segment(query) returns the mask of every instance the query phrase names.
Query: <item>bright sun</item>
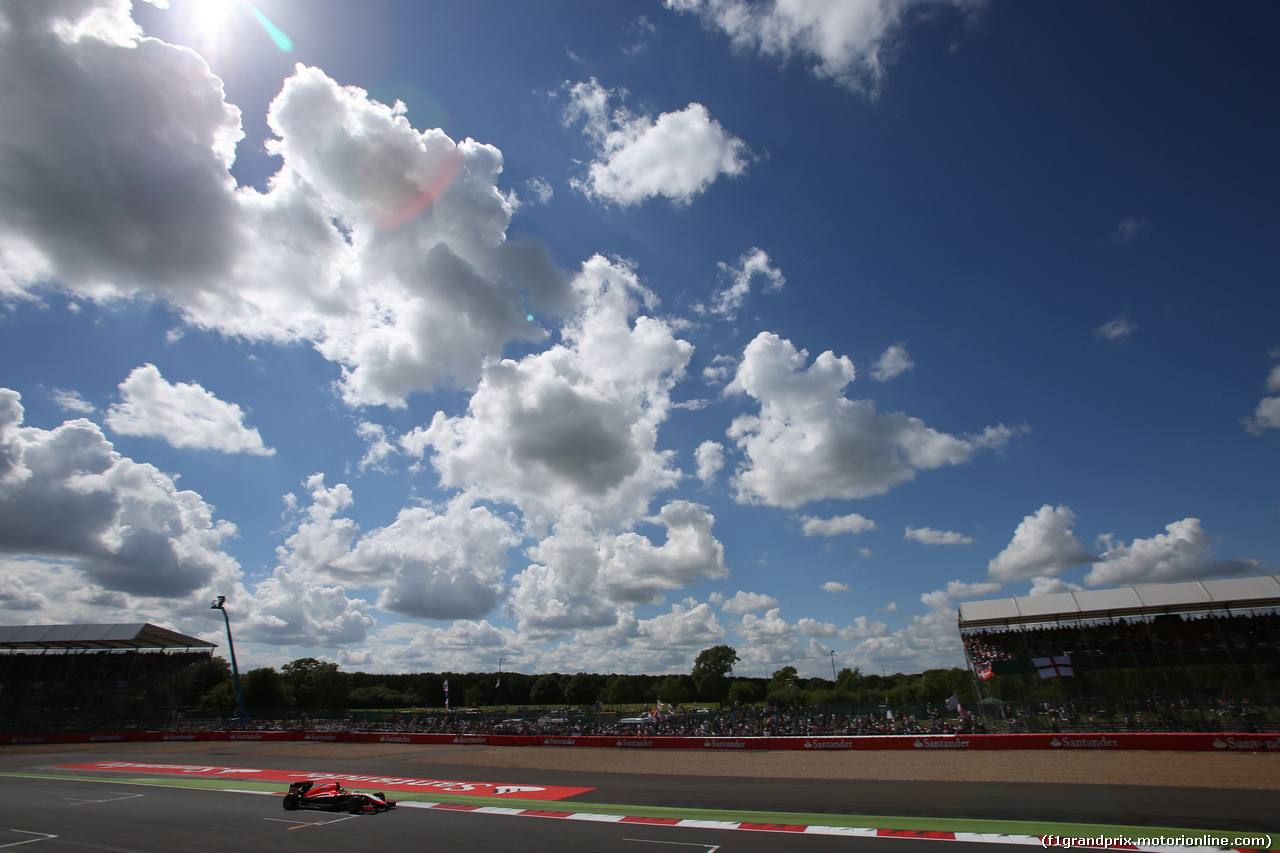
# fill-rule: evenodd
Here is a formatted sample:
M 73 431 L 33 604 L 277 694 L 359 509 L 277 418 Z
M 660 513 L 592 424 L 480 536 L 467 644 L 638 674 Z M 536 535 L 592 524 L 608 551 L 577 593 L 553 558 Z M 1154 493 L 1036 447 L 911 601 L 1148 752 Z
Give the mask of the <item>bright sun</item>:
M 289 36 L 268 18 L 253 4 L 244 0 L 173 0 L 172 9 L 182 16 L 193 39 L 204 49 L 211 50 L 226 49 L 226 42 L 234 37 L 233 29 L 245 23 L 251 18 L 258 23 L 278 49 L 287 53 L 293 50 L 293 43 Z
M 240 4 L 236 0 L 186 0 L 187 9 L 186 14 L 188 22 L 195 32 L 205 37 L 216 38 L 226 29 L 235 6 Z

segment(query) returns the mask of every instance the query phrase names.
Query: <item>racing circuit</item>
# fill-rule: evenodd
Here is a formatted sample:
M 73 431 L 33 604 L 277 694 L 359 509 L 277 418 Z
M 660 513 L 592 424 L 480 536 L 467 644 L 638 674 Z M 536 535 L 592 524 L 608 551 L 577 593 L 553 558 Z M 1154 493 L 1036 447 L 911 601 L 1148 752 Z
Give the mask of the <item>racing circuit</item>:
M 1195 849 L 1272 847 L 1280 838 L 1275 755 L 1244 753 L 1204 756 L 1241 774 L 1241 786 L 1230 788 L 1139 784 L 1062 784 L 1019 778 L 962 782 L 870 779 L 805 779 L 716 774 L 716 764 L 686 776 L 688 752 L 650 753 L 669 760 L 671 772 L 617 773 L 619 749 L 519 750 L 523 756 L 570 757 L 573 769 L 522 759 L 504 767 L 502 751 L 485 746 L 343 745 L 341 751 L 323 743 L 267 743 L 128 743 L 0 747 L 0 849 L 22 846 L 32 853 L 76 850 L 149 851 L 301 850 L 350 852 L 353 848 L 544 851 L 630 851 L 634 853 L 878 850 L 908 853 L 962 843 L 973 852 L 1052 846 L 1059 838 L 1183 837 L 1193 830 L 1230 843 Z M 282 795 L 292 780 L 336 777 L 349 789 L 384 790 L 401 805 L 389 813 L 356 815 L 282 810 Z M 976 754 L 946 756 L 951 763 L 986 760 Z M 1040 753 L 1040 763 L 1083 757 Z M 467 766 L 465 762 L 496 756 L 491 766 Z M 883 752 L 877 760 L 900 762 L 899 753 Z M 745 755 L 716 755 L 716 760 L 741 761 Z M 1172 768 L 1189 757 L 1171 755 Z

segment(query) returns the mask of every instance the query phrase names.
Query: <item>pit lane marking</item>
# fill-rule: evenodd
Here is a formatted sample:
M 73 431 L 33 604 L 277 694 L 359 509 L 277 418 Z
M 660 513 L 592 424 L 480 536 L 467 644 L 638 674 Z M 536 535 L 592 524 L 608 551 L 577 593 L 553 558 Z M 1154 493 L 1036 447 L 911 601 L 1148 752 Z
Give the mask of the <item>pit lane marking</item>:
M 705 849 L 710 853 L 715 853 L 720 849 L 720 845 L 713 845 L 697 843 L 683 842 L 664 841 L 645 839 L 623 838 L 622 840 L 631 842 L 680 846 L 685 846 L 700 847 Z
M 40 841 L 56 839 L 57 835 L 17 829 L 9 829 L 10 832 L 27 835 L 40 836 L 38 837 L 4 844 L 0 844 L 0 849 L 9 848 Z

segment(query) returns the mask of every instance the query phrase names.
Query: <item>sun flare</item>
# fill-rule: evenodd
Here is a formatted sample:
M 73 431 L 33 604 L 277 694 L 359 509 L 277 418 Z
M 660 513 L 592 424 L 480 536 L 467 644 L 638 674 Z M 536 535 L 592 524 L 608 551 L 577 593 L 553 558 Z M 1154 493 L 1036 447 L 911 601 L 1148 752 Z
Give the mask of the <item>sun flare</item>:
M 293 40 L 255 5 L 247 0 L 172 0 L 171 10 L 181 16 L 186 35 L 191 44 L 207 54 L 220 54 L 230 49 L 230 42 L 239 41 L 246 35 L 244 28 L 256 29 L 260 27 L 280 51 L 287 53 L 293 51 Z
M 187 0 L 187 21 L 195 32 L 207 38 L 216 38 L 227 29 L 236 6 L 240 5 L 238 0 Z

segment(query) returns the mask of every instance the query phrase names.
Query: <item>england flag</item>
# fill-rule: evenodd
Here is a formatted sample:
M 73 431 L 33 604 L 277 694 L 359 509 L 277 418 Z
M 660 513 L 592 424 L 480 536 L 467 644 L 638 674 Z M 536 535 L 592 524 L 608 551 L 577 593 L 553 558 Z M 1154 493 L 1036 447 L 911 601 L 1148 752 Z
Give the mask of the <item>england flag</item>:
M 1042 679 L 1067 676 L 1074 676 L 1074 670 L 1068 655 L 1033 658 L 1033 662 Z

